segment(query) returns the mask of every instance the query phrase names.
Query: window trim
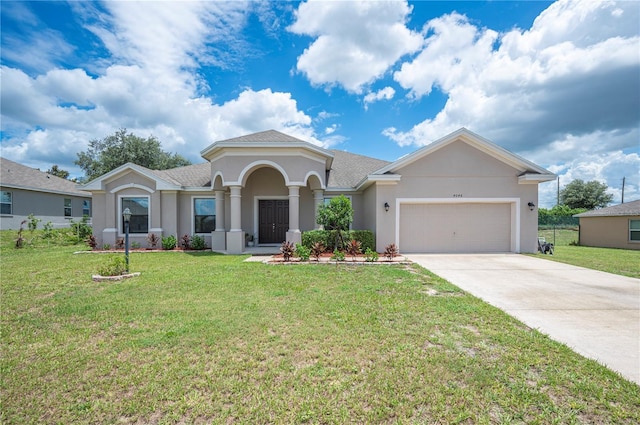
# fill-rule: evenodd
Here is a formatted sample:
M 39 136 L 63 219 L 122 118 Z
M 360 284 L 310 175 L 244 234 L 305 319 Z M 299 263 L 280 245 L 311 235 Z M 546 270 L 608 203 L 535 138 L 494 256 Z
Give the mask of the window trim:
M 72 218 L 73 216 L 73 199 L 71 198 L 63 198 L 63 216 L 66 218 Z M 67 207 L 67 200 L 69 205 Z
M 1 215 L 7 215 L 5 216 L 13 215 L 13 192 L 3 190 L 2 193 L 5 193 L 9 194 L 10 202 L 0 202 L 0 204 L 7 205 L 9 205 L 9 212 L 7 213 L 1 213 Z M 0 195 L 0 201 L 2 200 L 1 193 Z M 0 206 L 0 210 L 1 212 L 1 208 Z
M 636 222 L 640 223 L 640 219 L 629 219 L 628 222 L 628 242 L 633 243 L 640 243 L 640 238 L 639 236 L 639 239 L 632 239 L 632 234 L 637 232 L 640 236 L 640 227 L 636 229 L 632 229 L 631 226 L 632 226 L 632 222 Z
M 195 228 L 195 215 L 196 217 L 195 210 L 195 199 L 212 199 L 214 202 L 214 211 L 213 216 L 215 221 L 217 219 L 216 214 L 216 206 L 215 204 L 216 200 L 216 196 L 200 195 L 192 195 L 191 198 L 191 233 L 194 235 L 209 235 L 211 232 L 203 232 L 205 233 L 200 232 L 196 233 Z M 217 224 L 215 224 L 213 230 L 214 232 Z
M 86 215 L 90 217 L 91 217 L 91 200 L 89 199 L 83 199 L 82 202 L 82 213 L 83 217 Z M 85 208 L 85 202 L 87 206 L 86 210 Z M 85 211 L 89 211 L 86 213 L 85 215 Z
M 131 234 L 136 235 L 140 235 L 149 234 L 151 227 L 151 198 L 149 195 L 139 194 L 127 194 L 123 195 L 118 195 L 118 209 L 116 212 L 117 217 L 116 218 L 118 225 L 118 232 L 119 236 L 125 236 L 125 232 L 123 219 L 122 214 L 123 209 L 122 205 L 125 198 L 145 198 L 148 200 L 147 213 L 147 232 L 128 232 Z

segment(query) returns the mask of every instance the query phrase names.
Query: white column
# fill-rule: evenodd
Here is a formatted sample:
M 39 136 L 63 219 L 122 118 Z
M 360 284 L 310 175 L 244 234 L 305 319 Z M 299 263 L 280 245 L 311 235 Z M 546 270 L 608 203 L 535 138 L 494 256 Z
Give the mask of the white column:
M 318 213 L 318 208 L 323 204 L 324 200 L 324 192 L 321 188 L 320 190 L 314 190 L 314 224 L 315 222 L 314 228 L 317 230 L 321 229 L 321 225 L 317 223 Z
M 231 209 L 230 232 L 238 232 L 242 231 L 241 224 L 241 186 L 232 186 L 230 189 L 230 205 Z
M 225 213 L 224 215 L 225 207 L 224 203 L 225 197 L 225 192 L 221 190 L 215 190 L 216 212 L 216 222 L 215 231 L 224 232 L 225 230 Z
M 289 186 L 289 232 L 294 233 L 300 233 L 299 224 L 299 199 L 300 197 L 299 192 L 300 186 Z

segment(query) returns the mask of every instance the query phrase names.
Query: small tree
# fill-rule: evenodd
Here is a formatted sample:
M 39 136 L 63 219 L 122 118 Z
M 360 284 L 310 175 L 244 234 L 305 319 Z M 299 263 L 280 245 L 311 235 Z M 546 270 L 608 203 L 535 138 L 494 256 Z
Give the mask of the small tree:
M 605 207 L 612 201 L 614 195 L 606 193 L 608 186 L 605 184 L 594 180 L 585 183 L 582 179 L 576 179 L 563 188 L 560 192 L 560 198 L 561 204 L 565 205 L 572 209 L 576 209 L 583 208 L 589 210 Z
M 334 242 L 334 250 L 345 245 L 342 233 L 343 231 L 347 231 L 353 220 L 353 209 L 350 201 L 344 194 L 330 199 L 329 205 L 320 205 L 318 209 L 317 219 L 317 223 L 323 226 L 325 230 L 332 230 L 336 231 L 336 236 Z

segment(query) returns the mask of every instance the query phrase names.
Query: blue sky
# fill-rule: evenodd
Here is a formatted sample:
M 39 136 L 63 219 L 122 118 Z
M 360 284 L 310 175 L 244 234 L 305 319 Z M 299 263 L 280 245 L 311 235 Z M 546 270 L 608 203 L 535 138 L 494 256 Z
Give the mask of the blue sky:
M 640 199 L 640 3 L 589 0 L 548 2 L 480 1 L 448 2 L 321 1 L 297 2 L 90 2 L 2 1 L 1 44 L 1 156 L 44 170 L 55 164 L 77 176 L 82 174 L 73 162 L 91 139 L 101 139 L 124 127 L 142 137 L 156 136 L 167 151 L 180 153 L 195 163 L 202 161 L 198 153 L 215 141 L 273 128 L 325 147 L 394 160 L 463 126 L 560 175 L 561 186 L 577 178 L 606 182 L 619 203 L 622 178 L 626 176 L 625 200 Z M 556 186 L 554 182 L 540 185 L 541 206 L 554 205 Z

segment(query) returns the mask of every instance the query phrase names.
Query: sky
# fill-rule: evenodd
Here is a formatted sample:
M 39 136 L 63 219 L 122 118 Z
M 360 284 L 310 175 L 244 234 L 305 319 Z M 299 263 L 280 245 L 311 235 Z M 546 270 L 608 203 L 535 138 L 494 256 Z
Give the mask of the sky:
M 308 1 L 304 2 L 132 1 L 1 1 L 0 147 L 2 157 L 46 171 L 54 164 L 80 178 L 83 172 L 73 163 L 91 140 L 100 140 L 123 128 L 141 137 L 156 136 L 165 151 L 180 154 L 194 163 L 204 162 L 199 153 L 215 141 L 275 129 L 329 149 L 337 149 L 392 161 L 464 127 L 558 175 L 560 188 L 577 178 L 607 183 L 615 205 L 621 201 L 622 180 L 626 176 L 625 201 L 640 199 L 640 1 L 419 1 Z M 557 181 L 541 184 L 539 205 L 548 208 L 556 204 Z

